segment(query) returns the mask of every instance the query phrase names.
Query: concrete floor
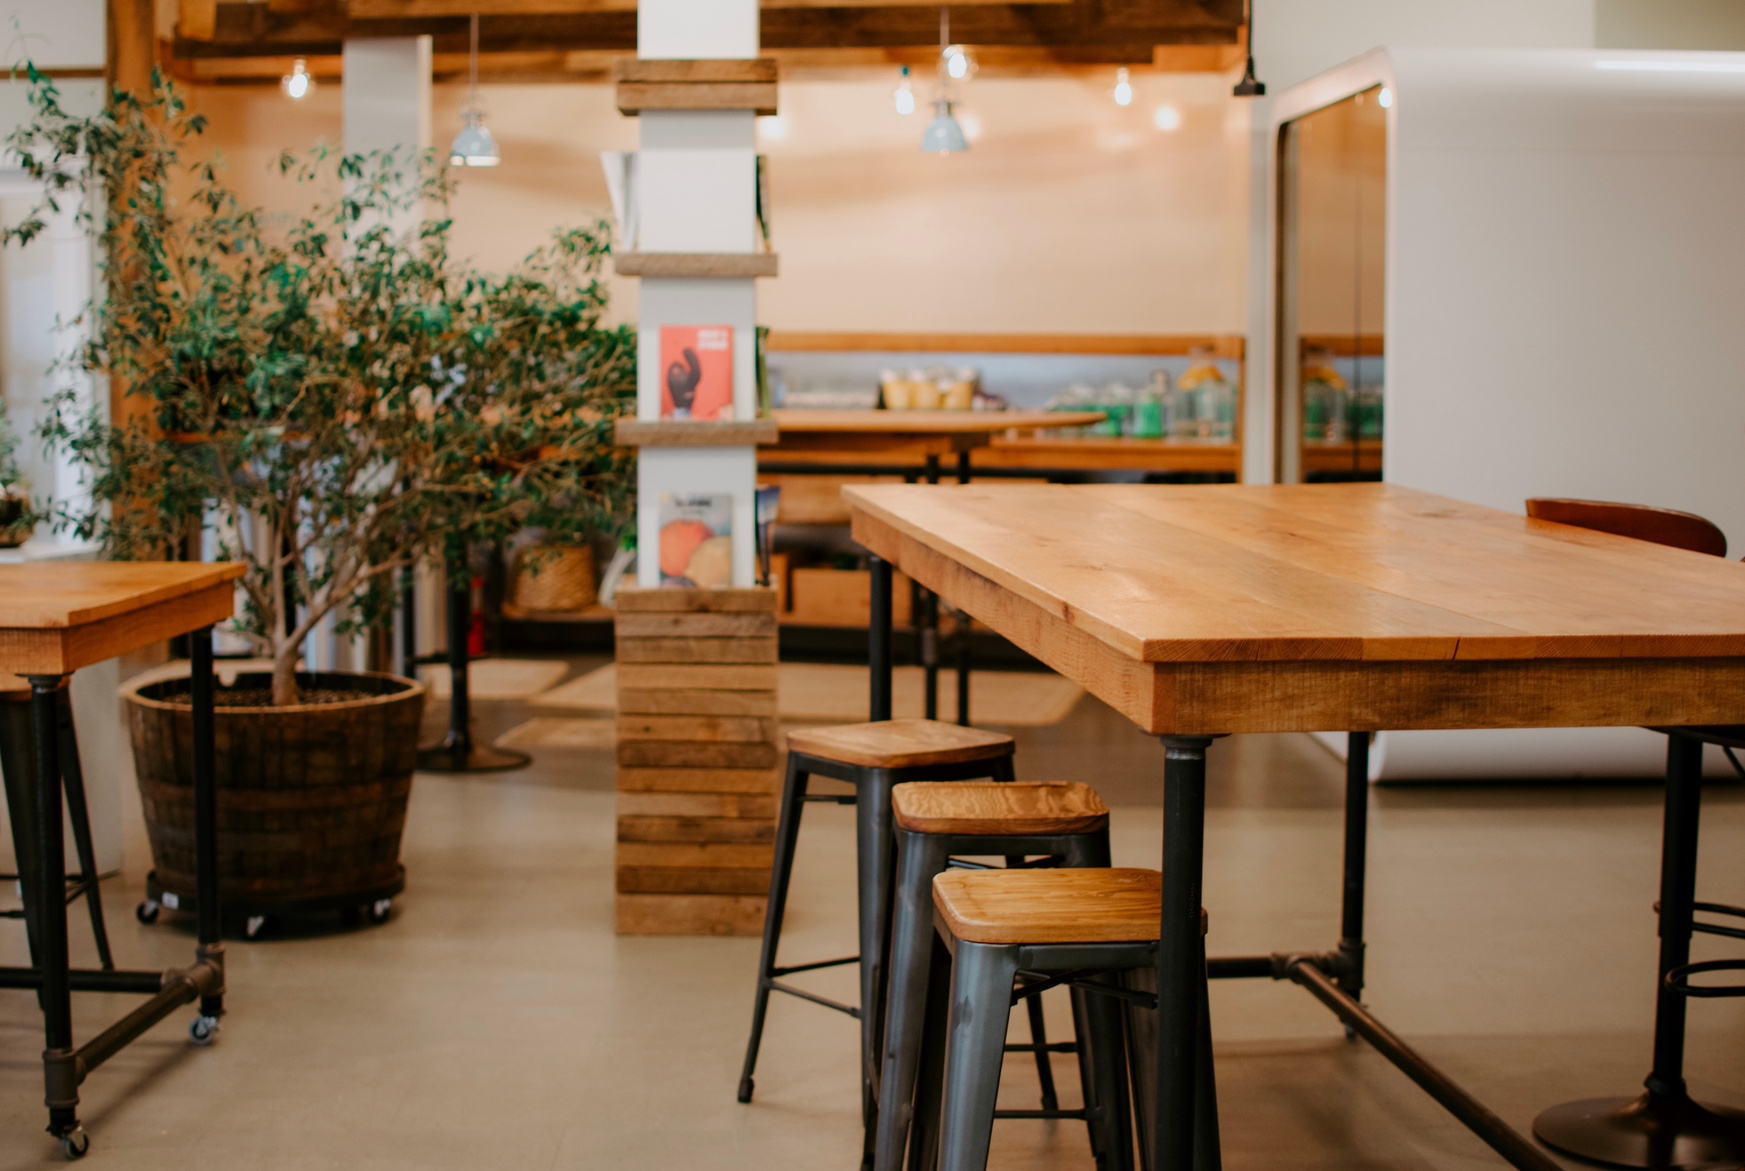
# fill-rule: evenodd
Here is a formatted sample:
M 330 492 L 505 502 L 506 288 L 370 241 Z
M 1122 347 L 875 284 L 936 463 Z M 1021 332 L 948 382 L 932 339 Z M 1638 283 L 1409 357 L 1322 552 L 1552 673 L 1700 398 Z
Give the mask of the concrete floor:
M 410 888 L 386 926 L 298 928 L 229 946 L 230 1012 L 213 1048 L 190 1048 L 182 1012 L 96 1072 L 83 1090 L 92 1168 L 760 1168 L 852 1167 L 859 1148 L 854 1021 L 781 997 L 773 1008 L 752 1105 L 734 1102 L 758 942 L 753 939 L 616 938 L 611 932 L 613 807 L 610 754 L 542 749 L 534 769 L 491 777 L 419 776 L 404 848 Z M 1647 1070 L 1660 796 L 1646 785 L 1416 786 L 1372 793 L 1369 1001 L 1379 1015 L 1523 1130 L 1540 1108 L 1569 1099 L 1634 1090 Z M 1298 988 L 1261 981 L 1217 983 L 1212 998 L 1226 1167 L 1454 1169 L 1504 1165 L 1372 1050 L 1345 1042 L 1335 1021 Z M 1236 737 L 1213 748 L 1205 890 L 1215 954 L 1328 947 L 1337 931 L 1341 767 L 1306 737 Z M 1160 748 L 1089 698 L 1060 726 L 1018 730 L 1021 776 L 1091 780 L 1113 805 L 1116 864 L 1158 864 Z M 808 811 L 784 955 L 794 960 L 854 950 L 850 809 L 815 805 Z M 28 993 L 0 992 L 0 1171 L 60 1164 L 58 1149 L 41 1131 L 40 1020 Z M 192 954 L 191 924 L 168 914 L 153 928 L 134 922 L 147 856 L 137 828 L 123 875 L 103 884 L 113 941 L 124 966 L 184 964 Z M 1745 1005 L 1698 1000 L 1691 1007 L 1689 1074 L 1699 1092 L 1738 1106 L 1745 1081 Z M 1702 898 L 1745 904 L 1745 793 L 1716 785 L 1706 807 Z M 1018 1120 L 996 1127 L 994 1167 L 1089 1169 L 1082 1126 Z M 81 995 L 74 1001 L 81 1038 L 122 1014 L 133 998 Z M 1034 1071 L 1012 1058 L 1002 1096 L 1014 1105 L 1034 1102 Z M 24 962 L 22 929 L 0 923 L 0 963 Z M 525 717 L 518 704 L 492 704 L 479 715 L 496 732 Z M 819 991 L 854 999 L 847 970 L 813 977 Z M 89 936 L 74 919 L 75 958 L 90 962 Z M 1699 957 L 1726 955 L 1726 942 L 1699 936 Z M 1071 1058 L 1060 1057 L 1056 1075 L 1073 1086 Z M 1064 1003 L 1050 1002 L 1050 1021 L 1065 1025 Z

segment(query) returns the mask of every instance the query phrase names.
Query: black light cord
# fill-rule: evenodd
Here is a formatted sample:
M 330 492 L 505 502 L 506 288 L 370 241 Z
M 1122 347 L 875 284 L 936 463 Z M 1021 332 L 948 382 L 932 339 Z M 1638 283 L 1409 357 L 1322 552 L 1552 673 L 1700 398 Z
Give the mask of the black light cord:
M 1256 78 L 1253 51 L 1254 34 L 1253 25 L 1253 0 L 1247 0 L 1245 7 L 1245 15 L 1247 34 L 1247 47 L 1246 68 L 1243 78 L 1233 87 L 1233 95 L 1239 97 L 1253 97 L 1264 96 L 1266 92 L 1265 84 Z

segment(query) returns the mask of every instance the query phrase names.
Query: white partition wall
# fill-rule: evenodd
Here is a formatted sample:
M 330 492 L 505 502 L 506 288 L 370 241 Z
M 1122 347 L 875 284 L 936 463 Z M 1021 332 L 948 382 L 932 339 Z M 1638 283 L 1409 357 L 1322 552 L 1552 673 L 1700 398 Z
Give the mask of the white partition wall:
M 1570 50 L 1376 50 L 1284 93 L 1274 109 L 1274 143 L 1283 124 L 1378 84 L 1389 88 L 1385 302 L 1385 479 L 1518 513 L 1529 496 L 1571 496 L 1650 504 L 1701 513 L 1727 531 L 1735 557 L 1745 552 L 1745 329 L 1745 220 L 1737 206 L 1745 184 L 1745 54 Z M 1371 760 L 1382 779 L 1477 776 L 1652 775 L 1664 768 L 1664 738 L 1629 729 L 1527 732 L 1384 733 Z M 1270 339 L 1267 389 L 1277 385 L 1277 328 Z M 1273 410 L 1259 443 L 1271 448 L 1282 430 Z M 1278 321 L 1278 289 L 1272 288 L 1269 321 Z

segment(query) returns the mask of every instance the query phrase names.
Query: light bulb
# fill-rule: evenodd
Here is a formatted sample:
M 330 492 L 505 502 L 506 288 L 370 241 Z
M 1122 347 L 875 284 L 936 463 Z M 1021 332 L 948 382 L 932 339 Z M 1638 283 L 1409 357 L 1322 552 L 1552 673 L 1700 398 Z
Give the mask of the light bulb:
M 915 98 L 909 77 L 909 70 L 906 65 L 901 68 L 900 83 L 893 92 L 893 99 L 896 112 L 900 115 L 909 115 L 913 113 L 916 107 Z
M 305 59 L 294 59 L 292 73 L 282 76 L 281 85 L 282 91 L 292 99 L 303 99 L 314 87 L 314 80 L 307 70 Z
M 1116 82 L 1112 92 L 1113 99 L 1118 106 L 1127 107 L 1133 100 L 1133 88 L 1130 82 L 1128 68 L 1122 67 L 1117 69 Z
M 1154 127 L 1159 131 L 1172 132 L 1178 129 L 1181 124 L 1181 115 L 1178 109 L 1169 105 L 1164 105 L 1159 107 L 1154 111 L 1153 118 Z
M 950 45 L 943 52 L 946 73 L 954 80 L 964 80 L 972 72 L 974 63 L 963 45 Z
M 1382 87 L 1378 94 L 1378 103 L 1382 109 L 1386 109 L 1391 107 L 1393 103 L 1393 94 L 1390 88 Z

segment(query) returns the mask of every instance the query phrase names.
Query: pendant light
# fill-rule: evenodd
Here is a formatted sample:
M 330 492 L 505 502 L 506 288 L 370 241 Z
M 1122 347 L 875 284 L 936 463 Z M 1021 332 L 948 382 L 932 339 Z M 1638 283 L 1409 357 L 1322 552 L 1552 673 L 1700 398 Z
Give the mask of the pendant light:
M 1246 35 L 1247 47 L 1246 66 L 1244 76 L 1233 88 L 1233 97 L 1253 97 L 1264 96 L 1266 92 L 1265 84 L 1256 78 L 1253 51 L 1253 23 L 1252 0 L 1248 0 L 1246 7 Z
M 1133 99 L 1133 89 L 1128 68 L 1120 66 L 1116 73 L 1116 81 L 1111 94 L 1115 103 L 1119 106 L 1124 107 L 1130 105 Z
M 451 165 L 471 167 L 494 167 L 500 163 L 500 155 L 494 137 L 482 121 L 478 88 L 478 36 L 479 22 L 477 13 L 473 13 L 470 22 L 469 83 L 468 103 L 463 127 L 451 144 L 449 161 Z
M 941 48 L 938 63 L 938 79 L 932 102 L 935 113 L 924 132 L 920 149 L 925 153 L 951 154 L 968 150 L 968 142 L 964 130 L 952 113 L 956 102 L 953 82 L 967 77 L 973 70 L 973 64 L 964 47 L 950 44 L 948 9 L 941 7 Z

